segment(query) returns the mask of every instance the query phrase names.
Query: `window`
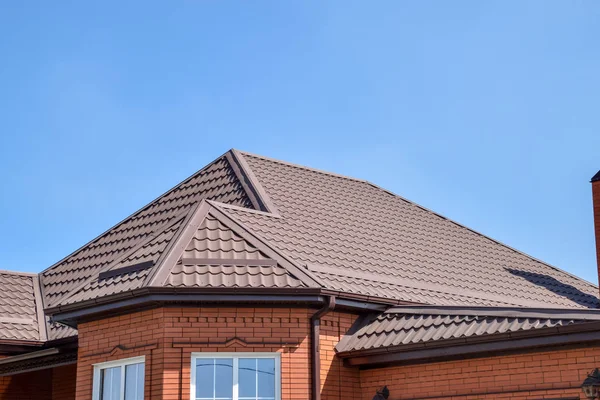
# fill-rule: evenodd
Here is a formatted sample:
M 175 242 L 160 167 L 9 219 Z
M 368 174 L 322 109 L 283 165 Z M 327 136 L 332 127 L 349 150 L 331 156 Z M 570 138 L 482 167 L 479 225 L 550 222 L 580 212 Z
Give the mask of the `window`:
M 102 363 L 94 365 L 93 392 L 93 400 L 143 400 L 144 396 L 144 363 L 145 359 L 144 356 Z
M 281 385 L 280 368 L 280 353 L 192 353 L 191 378 L 191 400 L 280 400 Z

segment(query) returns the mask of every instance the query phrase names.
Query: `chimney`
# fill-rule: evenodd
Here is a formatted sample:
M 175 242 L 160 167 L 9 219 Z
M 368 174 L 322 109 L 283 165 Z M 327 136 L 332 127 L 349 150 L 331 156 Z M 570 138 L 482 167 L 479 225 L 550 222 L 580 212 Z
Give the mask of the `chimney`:
M 597 264 L 599 280 L 600 280 L 600 171 L 595 174 L 591 180 L 592 188 L 593 209 L 594 217 L 594 225 L 596 245 Z

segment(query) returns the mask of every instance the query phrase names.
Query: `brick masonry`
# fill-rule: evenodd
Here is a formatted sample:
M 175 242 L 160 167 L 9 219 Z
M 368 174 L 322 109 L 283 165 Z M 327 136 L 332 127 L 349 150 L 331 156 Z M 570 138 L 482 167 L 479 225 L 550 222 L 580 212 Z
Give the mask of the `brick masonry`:
M 282 400 L 310 399 L 310 317 L 315 310 L 287 308 L 161 308 L 79 324 L 79 364 L 8 377 L 0 378 L 0 400 L 54 399 L 63 400 L 90 400 L 92 396 L 92 376 L 94 363 L 142 355 L 146 356 L 145 399 L 189 399 L 191 352 L 280 352 L 282 357 Z M 477 399 L 583 399 L 580 385 L 588 372 L 600 365 L 600 347 L 558 350 L 464 360 L 360 370 L 344 366 L 335 354 L 334 347 L 355 320 L 355 315 L 332 311 L 322 318 L 319 356 L 321 363 L 321 391 L 323 400 L 370 400 L 379 386 L 388 385 L 391 391 L 391 400 L 426 399 L 466 400 Z
M 378 387 L 387 385 L 391 393 L 390 399 L 441 399 L 445 400 L 500 399 L 522 400 L 529 399 L 584 399 L 580 386 L 588 373 L 600 365 L 600 347 L 591 348 L 569 349 L 456 361 L 364 370 L 360 372 L 362 399 L 370 399 Z
M 69 365 L 60 367 L 4 377 L 0 377 L 0 399 L 5 400 L 75 400 L 75 381 L 76 365 Z
M 189 399 L 191 352 L 280 352 L 282 359 L 282 400 L 308 399 L 310 391 L 310 317 L 315 310 L 286 308 L 160 308 L 92 322 L 79 324 L 79 354 L 77 380 L 77 400 L 90 400 L 92 392 L 93 364 L 101 362 L 142 355 L 146 356 L 146 399 Z M 343 393 L 348 399 L 359 392 L 351 389 L 353 385 L 342 385 L 342 379 L 351 377 L 358 386 L 358 369 L 348 373 L 340 362 L 334 358 L 333 346 L 353 321 L 353 316 L 334 313 L 324 319 L 321 358 L 323 362 L 322 379 L 325 400 L 336 399 Z

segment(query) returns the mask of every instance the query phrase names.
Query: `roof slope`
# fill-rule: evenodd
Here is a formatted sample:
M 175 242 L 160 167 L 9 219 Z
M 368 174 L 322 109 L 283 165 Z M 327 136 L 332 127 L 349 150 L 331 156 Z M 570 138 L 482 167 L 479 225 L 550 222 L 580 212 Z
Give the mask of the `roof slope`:
M 500 313 L 489 312 L 474 310 L 445 310 L 441 309 L 423 310 L 412 310 L 408 307 L 404 308 L 400 307 L 391 309 L 377 316 L 359 321 L 352 332 L 344 337 L 336 346 L 336 351 L 340 353 L 358 352 L 368 350 L 385 349 L 389 351 L 391 347 L 400 348 L 412 345 L 455 339 L 461 339 L 478 337 L 482 338 L 548 328 L 553 328 L 586 323 L 600 320 L 600 314 L 582 310 L 569 315 L 552 313 L 546 313 L 542 310 L 535 312 L 524 310 L 512 310 Z
M 0 340 L 40 341 L 45 339 L 44 326 L 40 327 L 40 322 L 38 319 L 38 309 L 41 309 L 40 304 L 39 287 L 36 291 L 37 277 L 35 274 L 29 274 L 4 271 L 0 271 L 0 315 Z
M 340 176 L 253 155 L 241 153 L 257 180 L 279 211 L 279 217 L 232 208 L 226 209 L 226 213 L 287 254 L 299 264 L 305 265 L 331 289 L 368 295 L 378 295 L 404 301 L 437 304 L 585 308 L 598 306 L 597 287 L 585 281 L 497 242 L 367 182 Z
M 224 155 L 176 187 L 66 258 L 43 272 L 41 278 L 46 308 L 55 307 L 61 304 L 62 299 L 69 296 L 102 270 L 107 268 L 134 248 L 167 225 L 188 214 L 193 207 L 203 199 L 210 199 L 243 207 L 253 207 L 252 202 L 238 177 L 229 157 Z

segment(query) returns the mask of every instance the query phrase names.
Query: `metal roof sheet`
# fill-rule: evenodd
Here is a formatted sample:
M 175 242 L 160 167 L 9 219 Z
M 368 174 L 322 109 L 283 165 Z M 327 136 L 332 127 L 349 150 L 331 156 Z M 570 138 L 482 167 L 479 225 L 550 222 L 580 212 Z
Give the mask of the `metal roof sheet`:
M 447 304 L 516 305 L 530 307 L 590 308 L 598 306 L 598 288 L 592 284 L 513 249 L 365 181 L 345 177 L 258 156 L 241 153 L 261 186 L 279 210 L 277 217 L 264 213 L 249 212 L 235 207 L 223 207 L 224 211 L 302 265 L 323 267 L 314 272 L 333 289 L 374 296 L 382 294 L 403 301 L 420 301 L 426 304 Z M 356 272 L 380 276 L 380 280 L 356 278 Z M 395 282 L 393 289 L 381 280 Z
M 443 310 L 426 314 L 398 312 L 391 310 L 371 318 L 362 320 L 336 345 L 336 351 L 343 353 L 377 349 L 462 338 L 489 336 L 501 334 L 586 323 L 592 319 L 598 321 L 599 315 L 588 316 L 583 313 L 579 316 L 572 315 L 567 318 L 562 318 L 555 314 L 542 315 L 534 313 L 527 317 L 527 311 L 517 313 L 513 316 L 470 314 L 446 314 Z
M 40 341 L 41 337 L 37 313 L 37 303 L 40 299 L 36 299 L 35 288 L 37 278 L 35 274 L 16 273 L 7 271 L 0 271 L 0 339 L 11 340 Z
M 61 299 L 71 294 L 71 292 L 148 237 L 158 228 L 174 220 L 187 212 L 202 199 L 210 199 L 245 207 L 251 207 L 252 203 L 238 179 L 227 157 L 223 156 L 196 174 L 105 233 L 41 274 L 47 309 L 61 304 Z

